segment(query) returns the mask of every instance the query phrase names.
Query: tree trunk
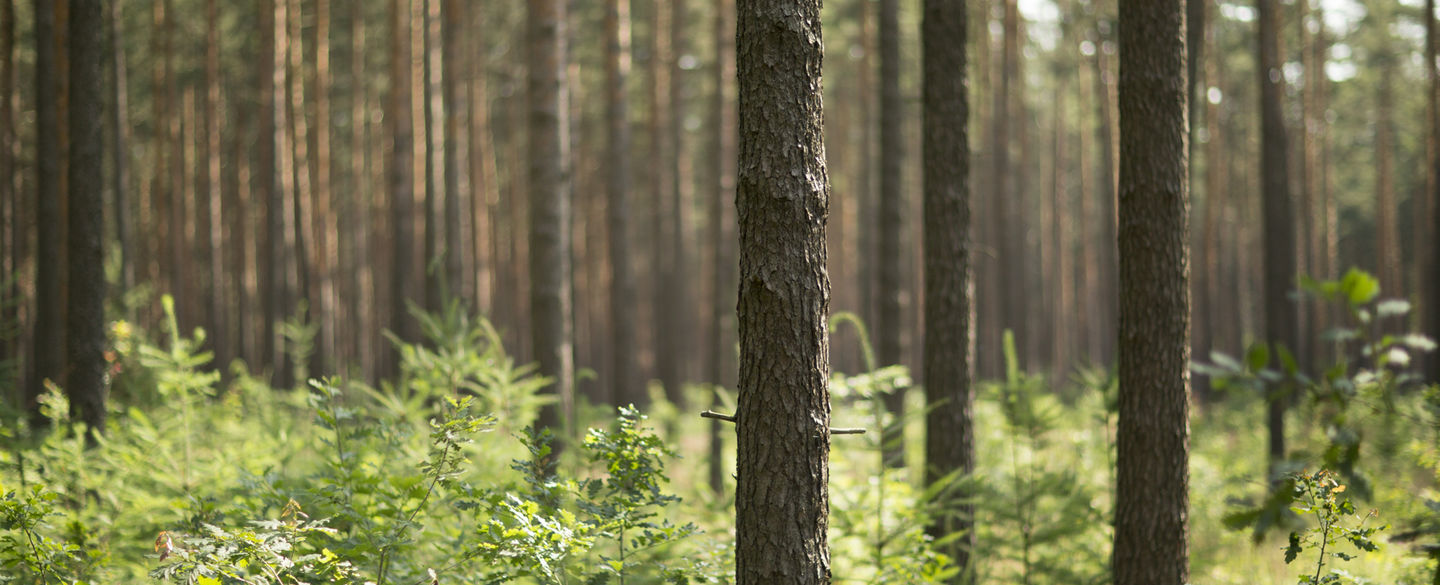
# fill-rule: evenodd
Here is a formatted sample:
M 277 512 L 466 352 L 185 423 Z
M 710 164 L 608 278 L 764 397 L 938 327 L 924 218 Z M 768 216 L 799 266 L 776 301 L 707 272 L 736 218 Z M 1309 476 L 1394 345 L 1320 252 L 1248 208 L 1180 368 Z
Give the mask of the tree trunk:
M 13 327 L 15 335 L 0 336 L 0 361 L 11 361 L 14 376 L 24 371 L 21 364 L 23 328 L 19 320 L 20 306 L 24 301 L 20 291 L 18 268 L 22 258 L 17 248 L 20 241 L 21 223 L 19 219 L 20 205 L 15 172 L 16 155 L 15 118 L 15 56 L 16 16 L 14 0 L 0 0 L 0 249 L 0 306 L 0 326 Z M 6 394 L 0 397 L 7 404 L 24 406 L 23 380 L 15 378 L 0 379 L 7 389 Z
M 474 297 L 470 290 L 472 283 L 465 278 L 465 267 L 472 262 L 462 224 L 464 204 L 460 178 L 460 161 L 459 122 L 463 106 L 460 101 L 460 73 L 463 69 L 460 45 L 463 19 L 462 4 L 459 0 L 444 0 L 440 6 L 441 66 L 441 81 L 443 132 L 442 162 L 443 167 L 444 221 L 445 278 L 450 297 L 465 302 L 467 307 L 473 308 Z
M 1440 44 L 1439 32 L 1435 14 L 1435 0 L 1426 0 L 1424 4 L 1426 39 L 1426 73 L 1429 83 L 1429 96 L 1427 110 L 1429 114 L 1429 185 L 1432 216 L 1430 234 L 1430 259 L 1427 280 L 1429 306 L 1425 311 L 1428 325 L 1426 330 L 1432 339 L 1440 339 L 1440 257 L 1435 248 L 1440 246 L 1440 210 L 1440 71 L 1437 67 L 1437 48 Z M 1429 367 L 1429 380 L 1433 383 L 1440 383 L 1440 356 L 1432 355 L 1426 357 Z
M 904 142 L 902 134 L 903 122 L 903 106 L 900 91 L 900 52 L 898 0 L 881 0 L 879 24 L 880 74 L 880 183 L 878 225 L 878 282 L 879 312 L 877 316 L 877 366 L 901 365 L 906 354 L 904 339 L 906 304 L 906 292 L 904 288 L 902 238 L 906 200 L 902 188 Z M 903 429 L 905 389 L 898 388 L 884 398 L 886 407 L 893 418 L 883 439 L 883 462 L 890 467 L 903 467 L 905 451 Z
M 566 87 L 567 24 L 566 7 L 564 0 L 533 0 L 529 5 L 528 121 L 529 141 L 531 319 L 535 357 L 539 364 L 539 373 L 552 379 L 552 384 L 545 390 L 559 400 L 542 408 L 536 426 L 542 429 L 551 429 L 562 439 L 570 436 L 565 426 L 571 419 L 574 380 L 570 243 L 571 239 L 569 112 Z
M 120 249 L 120 276 L 119 285 L 122 291 L 130 291 L 135 285 L 135 256 L 133 244 L 132 223 L 128 193 L 130 182 L 128 151 L 129 130 L 128 101 L 128 85 L 123 31 L 121 19 L 123 1 L 115 0 L 109 4 L 110 54 L 112 73 L 111 99 L 109 113 L 111 127 L 112 185 L 112 206 L 115 219 L 115 233 Z M 0 168 L 0 176 L 9 176 L 10 171 Z M 2 127 L 10 128 L 9 124 L 0 123 Z M 8 91 L 0 96 L 9 96 Z M 5 0 L 8 7 L 11 0 Z
M 444 218 L 440 218 L 444 198 L 449 195 L 440 191 L 442 180 L 437 180 L 438 132 L 436 100 L 441 98 L 435 82 L 441 73 L 436 63 L 438 46 L 439 0 L 421 0 L 418 44 L 421 64 L 420 84 L 421 106 L 420 110 L 423 139 L 421 143 L 423 147 L 424 221 L 425 307 L 428 312 L 439 312 L 443 303 L 446 271 L 444 263 L 432 268 L 431 263 L 441 261 L 441 254 L 449 255 L 444 248 Z
M 735 59 L 735 0 L 718 0 L 715 18 L 715 39 L 717 58 L 715 73 L 716 88 L 712 107 L 714 140 L 714 159 L 717 190 L 711 211 L 711 232 L 715 253 L 711 367 L 708 380 L 720 388 L 735 389 L 737 371 L 735 347 L 736 265 L 734 224 L 736 135 L 734 102 L 731 98 L 735 89 L 736 64 Z M 710 440 L 709 483 L 715 494 L 723 493 L 725 478 L 720 421 L 712 419 L 709 430 Z M 712 398 L 712 406 L 720 406 L 720 397 L 718 391 Z
M 342 248 L 350 250 L 350 260 L 347 264 L 353 306 L 378 308 L 373 283 L 374 269 L 370 261 L 368 231 L 365 227 L 370 225 L 371 198 L 370 163 L 368 148 L 370 132 L 370 93 L 363 83 L 352 92 L 351 115 L 352 125 L 350 138 L 352 191 L 348 200 Z M 353 324 L 354 354 L 364 378 L 373 382 L 378 375 L 373 345 L 378 327 L 375 321 L 375 311 L 360 311 Z M 366 62 L 366 44 L 364 3 L 351 3 L 351 67 L 350 74 L 353 79 L 363 79 Z
M 666 315 L 670 359 L 662 363 L 661 377 L 667 397 L 672 403 L 681 404 L 684 400 L 682 385 L 689 380 L 692 348 L 690 331 L 694 331 L 697 325 L 694 318 L 690 281 L 690 206 L 693 199 L 692 177 L 689 154 L 684 139 L 686 114 L 688 110 L 689 91 L 686 86 L 688 75 L 682 62 L 690 58 L 687 31 L 689 20 L 686 0 L 670 0 L 671 10 L 670 23 L 669 63 L 672 69 L 668 79 L 669 89 L 668 163 L 673 166 L 667 176 L 672 183 L 668 193 L 671 202 L 663 208 L 668 213 L 669 235 L 669 267 L 665 270 L 667 281 L 663 305 Z
M 205 325 L 213 344 L 216 365 L 223 373 L 233 357 L 230 341 L 231 328 L 227 320 L 225 311 L 228 288 L 225 283 L 222 242 L 223 232 L 222 219 L 220 110 L 219 11 L 217 0 L 206 0 L 205 91 L 203 101 L 203 155 L 204 163 L 198 191 L 199 219 L 198 225 L 205 266 L 209 268 L 206 278 L 208 284 L 205 311 L 206 318 Z
M 65 318 L 63 314 L 65 299 L 61 292 L 61 271 L 66 265 L 61 248 L 61 231 L 53 228 L 61 223 L 61 159 L 58 102 L 59 85 L 55 54 L 55 15 L 52 0 L 34 0 L 36 58 L 35 64 L 36 154 L 36 180 L 37 222 L 36 265 L 35 299 L 36 309 L 30 378 L 27 384 L 26 407 L 31 415 L 32 426 L 43 426 L 48 424 L 41 413 L 39 399 L 45 392 L 44 382 L 63 383 Z
M 739 172 L 737 204 L 740 245 L 739 338 L 741 347 L 739 377 L 736 581 L 738 585 L 774 584 L 821 585 L 831 583 L 828 544 L 829 367 L 827 319 L 830 287 L 826 270 L 825 228 L 830 194 L 822 136 L 821 68 L 822 50 L 819 0 L 748 0 L 738 4 Z
M 340 363 L 337 329 L 340 325 L 335 317 L 336 293 L 334 259 L 338 251 L 338 223 L 335 218 L 332 188 L 331 72 L 331 4 L 330 0 L 315 0 L 315 23 L 314 144 L 315 152 L 313 169 L 315 178 L 312 188 L 312 223 L 310 230 L 313 235 L 314 261 L 312 268 L 316 279 L 315 304 L 310 307 L 311 322 L 318 327 L 316 343 L 316 373 L 330 374 Z
M 1115 358 L 1116 320 L 1118 316 L 1117 293 L 1118 260 L 1116 256 L 1116 166 L 1114 128 L 1114 75 L 1110 63 L 1110 56 L 1113 52 L 1112 30 L 1102 15 L 1098 21 L 1095 60 L 1096 74 L 1095 79 L 1097 118 L 1098 149 L 1101 156 L 1097 198 L 1099 202 L 1098 233 L 1099 256 L 1098 273 L 1100 298 L 1091 332 L 1092 361 L 1103 364 L 1111 364 Z
M 408 302 L 424 302 L 420 292 L 423 287 L 423 260 L 417 259 L 415 243 L 414 145 L 412 105 L 412 81 L 411 0 L 391 0 L 390 105 L 386 118 L 391 119 L 392 149 L 390 154 L 389 187 L 391 199 L 390 220 L 393 224 L 393 252 L 390 325 L 402 341 L 418 341 L 414 320 L 408 315 Z M 398 372 L 398 366 L 391 360 L 399 360 L 393 351 L 386 351 L 388 368 L 381 374 L 388 377 Z
M 263 272 L 262 363 L 258 365 L 272 372 L 271 384 L 279 382 L 275 376 L 282 369 L 284 361 L 284 346 L 276 325 L 288 312 L 290 304 L 286 263 L 286 231 L 287 200 L 279 162 L 282 153 L 284 76 L 284 56 L 281 50 L 280 39 L 284 24 L 279 15 L 279 4 L 287 0 L 260 0 L 261 55 L 259 60 L 260 114 L 258 169 L 260 198 L 266 207 Z
M 1117 433 L 1116 517 L 1113 564 L 1116 585 L 1181 585 L 1188 581 L 1187 525 L 1188 485 L 1189 290 L 1186 101 L 1184 15 L 1180 0 L 1120 0 L 1120 65 L 1121 169 L 1118 242 L 1120 255 L 1119 418 Z
M 975 468 L 973 419 L 975 346 L 975 317 L 969 177 L 967 59 L 966 3 L 946 0 L 927 0 L 923 6 L 922 35 L 923 67 L 924 311 L 925 333 L 923 375 L 926 398 L 925 468 L 927 486 L 956 471 L 969 475 Z M 973 526 L 974 504 L 964 502 L 970 494 L 957 490 L 946 490 L 954 499 L 944 502 L 925 531 L 937 541 L 955 533 L 963 535 L 947 544 L 944 550 L 955 562 L 959 571 L 952 584 L 971 581 L 970 554 L 976 542 Z
M 71 406 L 71 417 L 87 425 L 87 445 L 94 446 L 96 436 L 105 430 L 106 325 L 104 307 L 106 284 L 102 256 L 104 167 L 102 102 L 104 47 L 104 14 L 101 0 L 70 0 L 70 22 L 69 40 L 71 97 L 69 101 L 70 158 L 69 169 L 69 272 L 67 334 L 69 364 L 66 390 Z
M 1375 169 L 1377 195 L 1375 212 L 1376 232 L 1376 275 L 1380 282 L 1381 290 L 1386 295 L 1403 295 L 1403 261 L 1401 255 L 1398 228 L 1398 209 L 1394 173 L 1395 136 L 1394 125 L 1394 57 L 1387 48 L 1375 57 L 1379 62 L 1376 67 L 1380 71 L 1374 123 L 1375 127 Z
M 674 155 L 667 146 L 667 128 L 673 121 L 670 112 L 671 104 L 665 92 L 670 86 L 670 34 L 668 36 L 671 2 L 652 2 L 651 44 L 649 48 L 650 106 L 648 131 L 650 150 L 651 211 L 650 218 L 653 230 L 649 244 L 653 251 L 650 268 L 651 280 L 651 326 L 656 376 L 667 391 L 676 383 L 671 379 L 676 350 L 673 338 L 677 333 L 670 321 L 671 315 L 668 286 L 673 265 L 671 258 L 674 252 L 670 245 L 674 237 L 669 233 L 672 226 L 666 208 L 672 201 L 668 191 L 675 185 L 668 175 L 675 169 L 668 158 Z
M 1279 14 L 1274 0 L 1257 0 L 1259 37 L 1259 80 L 1261 88 L 1262 156 L 1262 185 L 1264 236 L 1264 302 L 1266 321 L 1266 340 L 1292 351 L 1298 346 L 1297 309 L 1288 297 L 1296 285 L 1295 225 L 1289 183 L 1287 146 L 1281 102 L 1283 91 L 1278 38 Z M 1271 392 L 1268 406 L 1269 446 L 1272 468 L 1285 458 L 1284 415 L 1287 402 L 1278 388 Z
M 634 366 L 636 287 L 630 256 L 630 220 L 629 193 L 632 183 L 629 152 L 631 147 L 627 84 L 631 67 L 630 0 L 607 0 L 605 13 L 606 55 L 607 157 L 606 161 L 609 234 L 609 257 L 611 272 L 610 307 L 612 358 L 609 385 L 614 402 L 621 405 L 643 403 L 643 387 L 637 378 Z

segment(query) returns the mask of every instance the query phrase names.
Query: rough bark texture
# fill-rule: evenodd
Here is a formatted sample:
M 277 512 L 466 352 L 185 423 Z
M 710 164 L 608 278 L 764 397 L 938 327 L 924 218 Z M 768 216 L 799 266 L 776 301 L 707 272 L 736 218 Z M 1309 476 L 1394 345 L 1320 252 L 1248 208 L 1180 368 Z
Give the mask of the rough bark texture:
M 104 165 L 102 102 L 104 49 L 104 14 L 101 0 L 70 0 L 70 31 L 69 37 L 71 98 L 69 102 L 70 159 L 69 166 L 69 272 L 67 334 L 69 364 L 66 390 L 70 401 L 73 418 L 84 422 L 88 428 L 88 443 L 93 444 L 95 434 L 103 433 L 105 428 L 105 332 L 104 303 L 106 286 L 102 256 Z
M 904 143 L 902 138 L 903 108 L 900 86 L 900 64 L 898 0 L 881 0 L 879 24 L 880 66 L 880 181 L 878 231 L 878 275 L 877 356 L 880 367 L 900 364 L 906 352 L 903 336 L 905 325 L 905 298 L 901 242 L 906 202 L 902 189 Z M 900 467 L 904 465 L 904 446 L 903 427 L 893 423 L 884 437 L 884 461 L 887 466 Z M 904 390 L 898 389 L 884 399 L 887 408 L 897 422 L 904 416 Z
M 1271 344 L 1278 344 L 1292 350 L 1298 346 L 1297 308 L 1288 296 L 1296 287 L 1296 248 L 1293 205 L 1288 184 L 1288 153 L 1281 100 L 1284 92 L 1278 41 L 1279 15 L 1274 0 L 1257 0 L 1259 36 L 1259 80 L 1261 91 L 1263 232 L 1265 337 Z M 1273 465 L 1285 457 L 1284 422 L 1285 401 L 1280 399 L 1277 392 L 1271 396 L 1268 408 L 1269 452 Z
M 554 380 L 547 390 L 560 400 L 541 409 L 537 427 L 552 429 L 564 437 L 562 423 L 568 419 L 573 386 L 573 342 L 571 292 L 569 145 L 568 106 L 566 96 L 566 6 L 563 0 L 532 0 L 529 4 L 529 142 L 531 323 L 533 328 L 533 349 L 541 374 Z
M 923 375 L 927 406 L 925 452 L 927 485 L 958 470 L 967 475 L 974 470 L 973 391 L 975 344 L 975 320 L 969 176 L 970 164 L 967 129 L 969 115 L 966 40 L 966 3 L 949 0 L 925 0 L 922 27 L 923 72 L 924 306 L 925 333 Z M 961 569 L 953 583 L 969 582 L 970 552 L 976 542 L 973 527 L 974 506 L 958 502 L 969 494 L 955 492 L 955 503 L 945 503 L 927 531 L 936 540 L 957 532 L 966 534 L 949 545 L 946 551 Z
M 820 0 L 743 0 L 738 3 L 737 58 L 739 97 L 739 154 L 737 207 L 740 242 L 739 336 L 741 351 L 739 371 L 737 526 L 737 584 L 744 585 L 794 584 L 799 585 L 829 584 L 830 574 L 827 539 L 829 427 L 827 318 L 830 286 L 826 269 L 825 227 L 828 213 L 829 186 L 822 135 Z
M 1117 441 L 1116 519 L 1113 564 L 1116 585 L 1182 585 L 1188 581 L 1187 525 L 1188 485 L 1189 288 L 1186 103 L 1184 13 L 1181 0 L 1122 0 L 1120 4 L 1120 85 L 1119 98 L 1121 149 L 1119 224 L 1120 281 L 1119 410 Z
M 629 0 L 607 0 L 604 24 L 606 33 L 606 95 L 607 147 L 606 172 L 609 255 L 611 274 L 610 305 L 612 356 L 609 385 L 613 399 L 618 404 L 638 404 L 643 402 L 643 387 L 638 381 L 635 370 L 636 310 L 636 285 L 630 257 L 629 194 L 632 184 L 629 153 L 631 145 L 627 84 L 631 68 L 631 45 Z
M 31 370 L 26 395 L 26 406 L 34 423 L 45 424 L 40 412 L 38 399 L 45 391 L 44 380 L 62 383 L 64 355 L 64 298 L 61 292 L 61 271 L 65 265 L 61 250 L 60 230 L 52 228 L 61 222 L 61 160 L 59 111 L 59 85 L 55 55 L 54 9 L 51 0 L 35 0 L 33 9 L 35 17 L 34 31 L 36 48 L 35 76 L 36 142 L 36 169 L 37 225 L 50 227 L 37 230 L 35 299 L 36 312 Z

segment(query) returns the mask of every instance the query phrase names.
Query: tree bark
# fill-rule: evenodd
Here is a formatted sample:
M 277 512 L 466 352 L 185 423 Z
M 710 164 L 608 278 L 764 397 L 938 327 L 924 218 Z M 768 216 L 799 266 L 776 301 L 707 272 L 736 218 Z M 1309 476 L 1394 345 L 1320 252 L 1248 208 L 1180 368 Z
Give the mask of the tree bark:
M 975 465 L 973 418 L 975 346 L 975 320 L 969 175 L 967 59 L 966 1 L 928 0 L 923 5 L 922 36 L 923 66 L 924 312 L 925 332 L 923 376 L 927 404 L 925 445 L 926 483 L 931 484 L 957 471 L 969 476 Z M 967 583 L 974 577 L 970 567 L 970 554 L 975 545 L 974 504 L 964 502 L 970 494 L 957 490 L 946 490 L 953 498 L 942 501 L 926 532 L 938 540 L 953 534 L 963 535 L 947 544 L 944 551 L 954 560 L 960 573 L 950 582 Z
M 898 0 L 881 0 L 879 24 L 880 76 L 880 183 L 878 225 L 878 284 L 879 310 L 877 317 L 877 355 L 879 367 L 901 364 L 906 354 L 904 339 L 906 304 L 906 292 L 904 288 L 902 238 L 906 200 L 902 188 L 904 142 L 902 134 L 903 120 L 903 106 L 900 90 L 900 52 Z M 903 430 L 904 408 L 904 388 L 898 388 L 884 398 L 886 407 L 893 418 L 883 439 L 883 462 L 890 467 L 903 467 L 905 450 Z
M 412 79 L 411 0 L 391 0 L 390 107 L 386 117 L 391 120 L 392 148 L 390 155 L 389 182 L 391 201 L 390 220 L 393 225 L 393 258 L 390 323 L 401 340 L 416 341 L 418 337 L 414 321 L 408 314 L 408 302 L 423 302 L 423 260 L 417 259 L 415 243 L 414 145 L 412 105 Z M 398 371 L 393 360 L 399 360 L 393 351 L 387 351 L 387 370 L 381 374 L 388 377 Z
M 15 118 L 15 55 L 16 17 L 14 0 L 0 0 L 0 249 L 0 305 L 0 326 L 13 329 L 16 334 L 0 336 L 0 361 L 9 361 L 14 369 L 10 375 L 17 375 L 24 370 L 20 363 L 23 332 L 19 319 L 19 305 L 23 302 L 20 290 L 18 269 L 21 259 L 18 249 L 20 228 L 17 178 L 14 173 L 16 159 L 14 122 Z M 22 379 L 7 378 L 0 381 L 7 386 L 7 392 L 1 399 L 12 405 L 24 405 Z
M 53 228 L 61 223 L 61 169 L 60 128 L 58 106 L 59 83 L 55 55 L 55 15 L 52 0 L 35 0 L 33 8 L 36 51 L 35 72 L 36 146 L 36 176 L 37 226 L 36 257 L 37 261 L 35 292 L 36 313 L 32 351 L 32 361 L 26 396 L 26 406 L 34 426 L 43 426 L 48 424 L 41 413 L 39 399 L 45 392 L 45 380 L 61 383 L 64 365 L 64 297 L 61 292 L 61 269 L 66 266 L 61 247 L 61 231 Z
M 643 387 L 636 376 L 634 351 L 636 335 L 636 285 L 630 257 L 630 217 L 629 194 L 632 184 L 629 153 L 631 146 L 627 84 L 631 68 L 630 0 L 607 0 L 604 25 L 606 36 L 606 94 L 607 148 L 606 171 L 609 256 L 611 275 L 610 297 L 612 358 L 609 385 L 614 401 L 619 405 L 643 403 Z
M 1429 83 L 1429 97 L 1428 101 L 1430 158 L 1429 165 L 1429 186 L 1431 203 L 1430 258 L 1427 279 L 1429 306 L 1425 310 L 1428 326 L 1426 330 L 1432 339 L 1440 339 L 1440 254 L 1435 248 L 1440 246 L 1440 214 L 1440 66 L 1437 62 L 1437 50 L 1440 46 L 1440 33 L 1435 14 L 1435 0 L 1426 0 L 1424 4 L 1426 39 L 1426 73 Z M 1429 378 L 1432 383 L 1440 383 L 1440 356 L 1432 354 L 1426 358 L 1428 362 Z
M 124 35 L 121 19 L 123 1 L 115 0 L 109 4 L 110 55 L 112 72 L 112 80 L 110 109 L 112 172 L 112 207 L 114 211 L 116 236 L 120 249 L 120 276 L 119 285 L 122 291 L 129 291 L 135 286 L 135 253 L 133 244 L 132 223 L 128 193 L 130 182 L 128 151 L 129 129 L 128 104 L 128 84 L 124 46 Z M 9 171 L 0 167 L 0 176 L 9 176 Z M 0 126 L 11 127 L 0 122 Z
M 1180 0 L 1120 0 L 1120 69 L 1121 165 L 1118 245 L 1120 254 L 1119 415 L 1117 434 L 1116 517 L 1113 566 L 1116 585 L 1181 585 L 1188 581 L 1187 525 L 1188 495 L 1189 280 L 1186 100 L 1184 15 Z
M 68 291 L 67 339 L 69 363 L 66 391 L 70 401 L 72 419 L 84 422 L 87 427 L 87 445 L 93 446 L 97 435 L 105 431 L 106 324 L 104 310 L 106 284 L 102 257 L 104 166 L 102 95 L 104 90 L 103 71 L 104 14 L 101 0 L 70 0 L 69 40 L 71 97 L 69 101 L 70 161 L 68 169 L 70 202 L 68 255 L 70 284 Z
M 465 244 L 465 234 L 462 223 L 465 197 L 470 195 L 461 191 L 460 170 L 460 119 L 462 108 L 460 90 L 462 65 L 461 42 L 462 4 L 459 0 L 444 0 L 440 6 L 441 66 L 441 81 L 443 134 L 442 153 L 444 206 L 444 239 L 446 284 L 451 298 L 462 301 L 473 308 L 473 295 L 470 291 L 471 284 L 465 277 L 465 267 L 471 263 L 470 251 Z
M 531 319 L 535 357 L 539 364 L 539 373 L 553 380 L 546 390 L 558 400 L 542 408 L 536 426 L 542 429 L 551 429 L 562 438 L 570 436 L 564 425 L 570 421 L 574 387 L 571 264 L 570 150 L 566 69 L 567 42 L 566 5 L 563 0 L 532 0 L 529 4 L 528 119 L 529 143 Z
M 1296 248 L 1293 206 L 1289 186 L 1287 146 L 1281 102 L 1283 91 L 1278 35 L 1280 17 L 1274 0 L 1257 0 L 1259 43 L 1258 47 L 1259 77 L 1261 92 L 1263 222 L 1264 226 L 1264 301 L 1267 342 L 1293 350 L 1298 346 L 1297 308 L 1288 298 L 1296 283 Z M 1272 468 L 1285 458 L 1284 417 L 1287 402 L 1278 388 L 1270 393 L 1268 406 L 1269 452 Z
M 1376 240 L 1376 275 L 1380 282 L 1381 290 L 1386 295 L 1403 295 L 1403 261 L 1401 255 L 1398 228 L 1398 208 L 1394 174 L 1395 168 L 1394 89 L 1393 76 L 1395 72 L 1394 56 L 1387 47 L 1376 56 L 1380 82 L 1377 91 L 1374 127 L 1376 190 L 1375 226 Z M 1383 23 L 1376 26 L 1386 27 L 1389 23 Z
M 667 397 L 672 403 L 679 404 L 684 401 L 683 384 L 690 380 L 691 336 L 687 333 L 696 329 L 690 283 L 690 206 L 693 199 L 692 177 L 690 158 L 684 138 L 689 92 L 686 85 L 688 74 L 682 63 L 690 57 L 687 30 L 689 19 L 687 0 L 669 0 L 671 11 L 669 22 L 670 27 L 668 92 L 669 106 L 667 146 L 668 153 L 667 162 L 672 166 L 667 176 L 671 183 L 668 193 L 670 201 L 664 208 L 668 216 L 665 221 L 669 224 L 668 263 L 662 307 L 666 314 L 667 347 L 670 359 L 661 363 L 661 378 Z
M 341 364 L 337 329 L 341 326 L 335 316 L 335 307 L 337 302 L 335 281 L 336 271 L 335 260 L 338 250 L 338 227 L 332 190 L 333 175 L 331 113 L 331 0 L 315 0 L 315 21 L 314 144 L 315 152 L 313 169 L 315 178 L 312 187 L 312 223 L 310 230 L 313 235 L 314 261 L 312 268 L 316 280 L 315 303 L 311 308 L 312 323 L 318 327 L 318 337 L 316 341 L 316 373 L 328 374 Z
M 203 151 L 204 167 L 200 175 L 198 194 L 199 212 L 198 225 L 205 266 L 208 266 L 205 313 L 206 317 L 205 325 L 213 344 L 216 366 L 224 372 L 233 357 L 230 341 L 231 328 L 226 317 L 227 296 L 222 247 L 223 228 L 221 222 L 223 207 L 221 192 L 220 81 L 219 48 L 219 13 L 218 0 L 206 0 L 205 91 L 203 99 Z
M 741 347 L 739 377 L 736 583 L 743 585 L 783 583 L 810 585 L 831 583 L 828 543 L 829 370 L 827 318 L 830 286 L 826 269 L 825 228 L 830 194 L 823 141 L 821 87 L 822 42 L 819 0 L 747 0 L 738 3 L 739 171 L 737 206 L 740 243 L 739 339 Z

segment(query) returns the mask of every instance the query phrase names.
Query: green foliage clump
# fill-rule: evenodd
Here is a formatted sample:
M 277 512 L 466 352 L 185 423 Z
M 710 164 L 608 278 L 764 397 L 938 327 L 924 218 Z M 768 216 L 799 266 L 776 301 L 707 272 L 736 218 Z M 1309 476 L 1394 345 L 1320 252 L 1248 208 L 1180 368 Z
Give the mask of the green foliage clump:
M 1373 509 L 1362 517 L 1357 516 L 1353 503 L 1344 494 L 1346 486 L 1340 483 L 1332 471 L 1320 470 L 1309 474 L 1297 474 L 1292 477 L 1294 505 L 1292 509 L 1299 514 L 1314 515 L 1317 524 L 1309 529 L 1290 532 L 1285 550 L 1285 563 L 1291 563 L 1307 550 L 1316 551 L 1315 572 L 1301 575 L 1298 580 L 1299 585 L 1327 585 L 1340 583 L 1345 580 L 1358 583 L 1362 581 L 1339 569 L 1324 574 L 1323 569 L 1331 558 L 1348 561 L 1356 557 L 1335 548 L 1344 540 L 1360 551 L 1375 552 L 1380 548 L 1371 538 L 1387 526 L 1365 526 L 1366 522 L 1378 513 Z

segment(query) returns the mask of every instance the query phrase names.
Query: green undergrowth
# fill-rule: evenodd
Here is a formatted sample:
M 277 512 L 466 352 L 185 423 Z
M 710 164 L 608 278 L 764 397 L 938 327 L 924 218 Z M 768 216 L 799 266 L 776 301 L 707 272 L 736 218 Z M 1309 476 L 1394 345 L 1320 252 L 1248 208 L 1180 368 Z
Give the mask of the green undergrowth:
M 416 313 L 427 341 L 397 344 L 402 376 L 378 389 L 345 377 L 318 377 L 296 388 L 275 389 L 237 362 L 218 375 L 201 331 L 146 331 L 122 321 L 111 323 L 111 417 L 107 434 L 89 450 L 58 388 L 43 400 L 53 431 L 33 437 L 19 412 L 0 412 L 0 582 L 31 583 L 627 583 L 729 583 L 733 569 L 733 475 L 718 493 L 708 486 L 709 422 L 698 417 L 717 394 L 712 386 L 687 386 L 676 404 L 656 385 L 643 411 L 578 402 L 571 438 L 530 432 L 547 381 L 506 353 L 490 323 L 453 304 L 437 314 Z M 1278 350 L 1198 364 L 1225 391 L 1191 416 L 1190 581 L 1197 584 L 1432 583 L 1440 547 L 1440 389 L 1417 385 L 1398 361 L 1425 346 L 1422 340 L 1352 322 L 1336 334 L 1341 362 L 1306 378 Z M 960 571 L 923 528 L 961 493 L 974 508 L 977 544 L 970 573 L 978 583 L 1109 583 L 1117 378 L 1105 367 L 1082 368 L 1061 381 L 1030 374 L 1011 349 L 1004 378 L 975 384 L 976 473 L 923 486 L 924 393 L 904 366 L 877 367 L 832 377 L 832 426 L 865 428 L 865 435 L 835 435 L 831 455 L 831 566 L 834 583 L 939 583 Z M 1275 382 L 1292 384 L 1294 405 L 1287 418 L 1293 456 L 1280 477 L 1290 489 L 1278 491 L 1265 457 L 1264 397 Z M 1353 319 L 1401 318 L 1409 306 L 1382 302 L 1376 293 L 1346 301 Z M 1349 284 L 1313 283 L 1317 294 L 1338 298 L 1370 285 L 1354 276 Z M 884 441 L 904 436 L 906 467 L 886 469 Z M 302 350 L 313 327 L 299 314 L 282 329 Z M 835 318 L 833 335 L 866 335 L 859 320 L 843 313 Z M 532 463 L 568 438 L 556 475 Z M 883 406 L 886 395 L 904 393 L 907 414 L 895 419 Z M 725 469 L 733 470 L 734 429 L 721 427 Z M 718 389 L 719 403 L 733 405 L 733 391 Z

